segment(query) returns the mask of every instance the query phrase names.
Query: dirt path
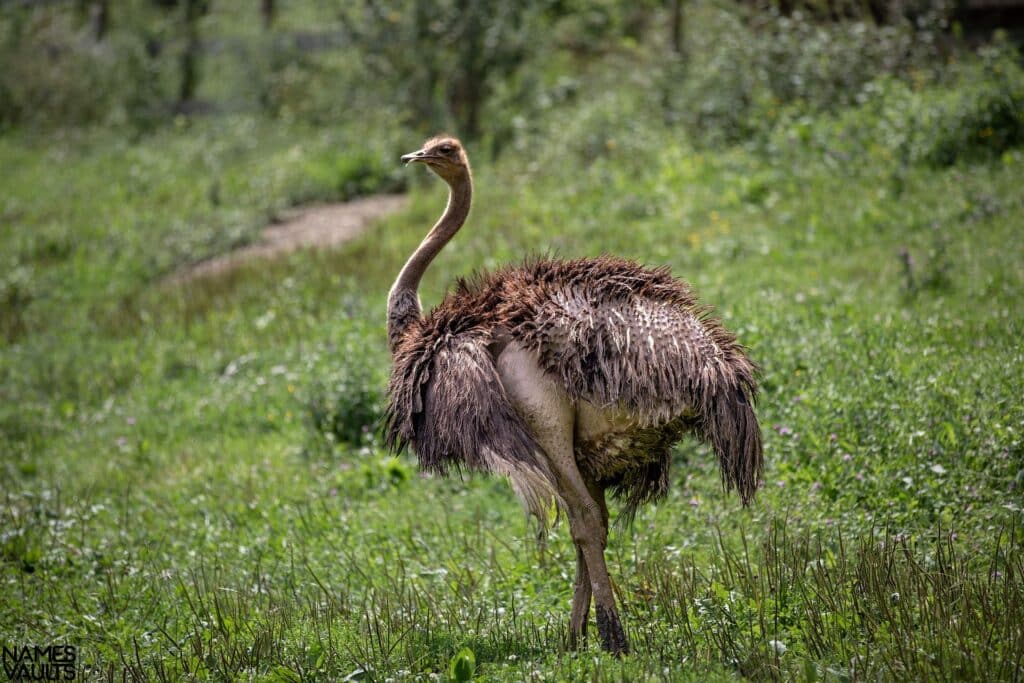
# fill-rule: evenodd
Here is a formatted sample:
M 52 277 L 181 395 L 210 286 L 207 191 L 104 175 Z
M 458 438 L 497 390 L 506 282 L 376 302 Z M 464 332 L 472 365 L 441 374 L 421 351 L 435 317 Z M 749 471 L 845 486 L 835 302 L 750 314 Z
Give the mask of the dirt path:
M 362 233 L 377 219 L 397 211 L 405 206 L 406 195 L 377 195 L 347 202 L 299 208 L 291 210 L 285 214 L 281 222 L 268 226 L 263 230 L 260 241 L 233 251 L 198 263 L 177 273 L 169 279 L 173 283 L 180 283 L 225 273 L 253 259 L 270 259 L 304 247 L 330 248 L 350 240 Z

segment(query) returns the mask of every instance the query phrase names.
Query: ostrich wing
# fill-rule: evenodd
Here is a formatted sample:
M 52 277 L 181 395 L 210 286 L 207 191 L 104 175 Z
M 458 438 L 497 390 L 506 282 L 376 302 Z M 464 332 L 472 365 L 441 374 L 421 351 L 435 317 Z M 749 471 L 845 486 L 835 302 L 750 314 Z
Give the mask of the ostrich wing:
M 719 459 L 725 487 L 736 487 L 745 503 L 753 497 L 764 465 L 760 430 L 751 404 L 756 394 L 755 367 L 729 332 L 698 308 L 636 296 L 590 304 L 594 299 L 579 301 L 580 297 L 554 297 L 545 311 L 551 316 L 547 328 L 561 331 L 560 338 L 541 345 L 542 355 L 550 372 L 561 377 L 569 393 L 601 406 L 624 411 L 637 427 L 655 427 L 663 451 L 680 436 L 668 424 L 688 425 L 698 436 L 712 445 Z M 624 489 L 636 489 L 637 502 L 658 495 L 662 488 L 639 486 L 623 481 Z M 636 480 L 642 484 L 652 478 L 644 476 Z M 660 470 L 651 473 L 660 477 Z
M 569 394 L 602 406 L 623 408 L 641 425 L 657 425 L 683 413 L 700 412 L 714 396 L 742 393 L 750 399 L 756 391 L 755 368 L 733 336 L 702 306 L 686 283 L 671 276 L 667 268 L 648 269 L 628 260 L 609 257 L 568 261 L 541 260 L 513 274 L 524 282 L 515 288 L 526 293 L 523 312 L 513 333 L 538 352 L 542 366 L 550 373 L 561 378 Z
M 676 436 L 663 431 L 671 425 L 687 426 L 716 450 L 726 486 L 738 488 L 745 503 L 754 495 L 763 466 L 761 435 L 752 406 L 756 393 L 756 368 L 734 336 L 697 301 L 687 284 L 672 277 L 666 268 L 647 269 L 625 259 L 603 257 L 570 261 L 541 261 L 520 272 L 525 311 L 513 333 L 537 352 L 543 369 L 561 379 L 570 396 L 624 414 L 642 433 L 645 428 L 655 428 L 663 447 L 647 450 L 665 450 Z M 643 493 L 657 496 L 658 486 Z
M 719 395 L 733 396 L 738 391 L 746 396 L 754 393 L 754 368 L 730 335 L 699 308 L 637 296 L 601 300 L 585 291 L 557 292 L 542 310 L 542 329 L 554 331 L 539 345 L 548 370 L 561 377 L 569 393 L 602 406 L 623 408 L 639 426 L 661 424 L 677 416 L 702 412 L 710 400 Z
M 460 330 L 427 329 L 425 325 L 404 338 L 396 351 L 389 389 L 389 404 L 386 416 L 386 442 L 391 449 L 400 450 L 408 444 L 416 454 L 423 469 L 445 475 L 452 466 L 506 475 L 528 511 L 543 520 L 556 500 L 551 476 L 539 455 L 540 449 L 509 400 L 500 381 L 494 359 L 488 347 L 492 337 L 480 327 Z

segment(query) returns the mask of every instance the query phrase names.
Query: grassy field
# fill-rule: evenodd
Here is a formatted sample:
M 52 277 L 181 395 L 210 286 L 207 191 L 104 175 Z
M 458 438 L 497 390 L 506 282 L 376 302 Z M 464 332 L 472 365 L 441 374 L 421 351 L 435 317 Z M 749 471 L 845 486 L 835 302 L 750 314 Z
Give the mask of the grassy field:
M 383 304 L 391 279 L 445 202 L 442 185 L 394 162 L 421 141 L 394 128 L 322 130 L 243 116 L 184 122 L 131 142 L 102 129 L 0 136 L 0 444 L 4 484 L 0 541 L 0 640 L 5 644 L 70 643 L 96 677 L 235 680 L 433 680 L 446 677 L 453 655 L 468 647 L 483 680 L 707 680 L 740 676 L 809 680 L 1020 679 L 1024 674 L 1024 400 L 1024 191 L 1024 154 L 1019 149 L 943 163 L 889 115 L 908 102 L 944 102 L 963 82 L 904 91 L 882 82 L 876 99 L 840 115 L 782 120 L 754 145 L 707 149 L 636 113 L 645 106 L 629 85 L 561 108 L 496 163 L 472 147 L 478 193 L 470 223 L 427 274 L 423 299 L 434 304 L 456 276 L 535 254 L 579 255 L 611 252 L 670 267 L 695 286 L 764 367 L 759 407 L 768 458 L 764 487 L 749 510 L 724 495 L 708 449 L 687 442 L 678 447 L 670 498 L 612 532 L 608 554 L 635 654 L 623 660 L 566 649 L 574 554 L 564 523 L 539 548 L 507 484 L 477 477 L 443 480 L 419 476 L 412 458 L 383 453 L 376 430 L 388 367 Z M 165 276 L 191 261 L 251 240 L 278 210 L 297 203 L 401 187 L 411 185 L 411 207 L 336 252 L 307 251 L 204 281 L 168 286 Z

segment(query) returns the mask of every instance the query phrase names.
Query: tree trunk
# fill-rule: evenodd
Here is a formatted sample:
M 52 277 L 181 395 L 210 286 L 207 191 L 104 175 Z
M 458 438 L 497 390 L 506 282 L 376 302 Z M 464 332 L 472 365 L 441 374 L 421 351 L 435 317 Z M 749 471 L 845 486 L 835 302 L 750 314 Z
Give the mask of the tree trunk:
M 276 10 L 276 5 L 275 0 L 261 0 L 261 9 L 262 21 L 264 30 L 269 30 L 272 26 L 274 21 Z
M 101 42 L 105 37 L 109 28 L 109 0 L 99 0 L 90 4 L 89 14 L 90 31 L 95 42 Z
M 671 16 L 670 21 L 671 37 L 670 35 L 672 50 L 678 55 L 683 55 L 682 32 L 682 0 L 671 0 Z
M 179 87 L 178 102 L 180 106 L 194 99 L 198 84 L 199 76 L 199 37 L 198 22 L 205 10 L 203 0 L 186 0 L 185 7 L 185 21 L 186 45 L 180 60 L 181 78 Z
M 449 106 L 457 121 L 461 134 L 470 139 L 477 138 L 480 128 L 480 112 L 485 93 L 485 80 L 490 69 L 483 42 L 483 31 L 481 9 L 472 6 L 470 2 L 464 0 L 458 6 L 464 23 L 460 31 L 459 52 L 457 59 L 457 74 L 449 93 Z

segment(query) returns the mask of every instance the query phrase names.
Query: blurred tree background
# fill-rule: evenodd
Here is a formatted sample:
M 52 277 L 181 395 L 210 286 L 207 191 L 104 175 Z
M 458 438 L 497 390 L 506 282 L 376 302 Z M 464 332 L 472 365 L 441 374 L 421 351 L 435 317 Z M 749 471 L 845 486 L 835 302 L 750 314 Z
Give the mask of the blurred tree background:
M 580 75 L 608 59 L 632 60 L 655 110 L 701 144 L 743 142 L 764 134 L 784 116 L 835 110 L 864 100 L 864 86 L 885 75 L 915 87 L 944 78 L 961 53 L 990 37 L 985 19 L 996 13 L 1014 27 L 1021 9 L 1011 0 L 751 0 L 742 3 L 675 0 L 420 0 L 244 3 L 221 0 L 25 0 L 4 3 L 0 16 L 0 125 L 46 127 L 86 124 L 125 125 L 138 134 L 167 123 L 177 116 L 253 113 L 325 127 L 355 120 L 389 120 L 422 134 L 447 128 L 471 139 L 486 141 L 492 153 L 520 141 L 544 111 L 567 99 L 594 96 L 580 91 Z

